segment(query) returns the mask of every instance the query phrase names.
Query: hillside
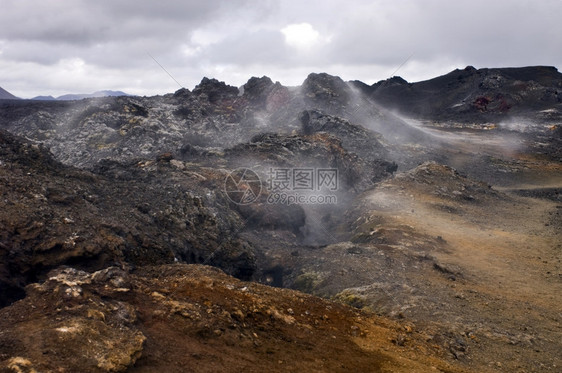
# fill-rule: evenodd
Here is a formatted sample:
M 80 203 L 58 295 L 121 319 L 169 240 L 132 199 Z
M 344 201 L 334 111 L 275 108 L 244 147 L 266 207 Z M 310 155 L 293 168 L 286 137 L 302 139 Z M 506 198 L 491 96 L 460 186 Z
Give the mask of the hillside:
M 413 83 L 409 83 L 400 78 L 396 77 L 367 86 L 357 83 L 369 96 L 382 105 L 395 109 L 408 116 L 414 116 L 420 119 L 460 121 L 466 122 L 487 120 L 496 121 L 515 116 L 531 117 L 531 119 L 560 120 L 562 111 L 562 75 L 556 68 L 544 66 L 516 68 L 485 68 L 479 69 L 469 66 L 464 69 L 452 71 L 448 74 L 425 81 Z
M 2 88 L 1 86 L 0 89 L 0 100 L 8 100 L 17 99 L 19 98 L 15 96 L 10 93 Z

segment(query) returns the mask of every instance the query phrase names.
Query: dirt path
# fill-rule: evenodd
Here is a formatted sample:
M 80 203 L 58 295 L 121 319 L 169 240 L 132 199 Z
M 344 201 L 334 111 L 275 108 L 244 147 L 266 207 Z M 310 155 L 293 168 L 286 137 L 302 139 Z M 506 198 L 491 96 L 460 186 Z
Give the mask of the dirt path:
M 473 359 L 482 363 L 490 360 L 489 367 L 507 371 L 557 371 L 562 364 L 559 354 L 562 331 L 562 207 L 559 202 L 543 198 L 523 197 L 508 191 L 533 188 L 528 185 L 515 185 L 490 194 L 476 195 L 474 202 L 455 198 L 461 193 L 453 190 L 459 186 L 448 182 L 445 176 L 432 193 L 424 183 L 391 181 L 392 186 L 373 191 L 368 200 L 377 206 L 377 213 L 385 222 L 385 226 L 408 227 L 418 233 L 439 238 L 446 242 L 447 249 L 431 253 L 445 268 L 455 268 L 462 279 L 453 285 L 457 299 L 449 305 L 450 313 L 457 315 L 455 320 L 446 318 L 433 320 L 439 324 L 459 327 L 474 331 L 475 338 L 480 340 L 473 351 Z M 560 188 L 562 184 L 555 180 L 548 184 L 549 188 Z M 425 320 L 429 326 L 432 320 Z

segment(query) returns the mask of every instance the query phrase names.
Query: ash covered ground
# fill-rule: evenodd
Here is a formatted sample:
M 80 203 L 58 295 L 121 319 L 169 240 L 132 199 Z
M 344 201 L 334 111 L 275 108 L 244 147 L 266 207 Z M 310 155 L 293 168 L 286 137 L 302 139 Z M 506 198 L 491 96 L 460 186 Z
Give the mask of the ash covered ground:
M 355 371 L 532 372 L 561 370 L 562 200 L 562 76 L 555 68 L 483 69 L 466 68 L 425 82 L 409 83 L 397 77 L 369 86 L 325 74 L 310 74 L 300 87 L 285 87 L 265 77 L 250 79 L 241 89 L 206 77 L 196 88 L 156 97 L 112 97 L 60 102 L 0 100 L 0 370 L 5 371 L 258 371 Z M 333 172 L 334 179 L 320 179 L 320 171 Z M 321 188 L 320 181 L 336 181 Z

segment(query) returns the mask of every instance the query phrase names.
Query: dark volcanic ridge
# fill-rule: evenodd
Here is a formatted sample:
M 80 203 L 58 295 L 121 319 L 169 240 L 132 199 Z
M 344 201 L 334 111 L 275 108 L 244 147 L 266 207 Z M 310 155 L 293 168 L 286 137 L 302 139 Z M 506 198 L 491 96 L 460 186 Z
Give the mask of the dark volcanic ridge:
M 562 75 L 555 67 L 543 66 L 515 68 L 487 68 L 479 69 L 469 66 L 461 70 L 457 69 L 443 76 L 420 82 L 410 83 L 397 76 L 368 86 L 360 82 L 355 83 L 361 90 L 384 106 L 396 110 L 405 115 L 422 119 L 442 121 L 480 122 L 485 121 L 496 122 L 510 116 L 521 116 L 535 119 L 560 120 L 562 104 Z

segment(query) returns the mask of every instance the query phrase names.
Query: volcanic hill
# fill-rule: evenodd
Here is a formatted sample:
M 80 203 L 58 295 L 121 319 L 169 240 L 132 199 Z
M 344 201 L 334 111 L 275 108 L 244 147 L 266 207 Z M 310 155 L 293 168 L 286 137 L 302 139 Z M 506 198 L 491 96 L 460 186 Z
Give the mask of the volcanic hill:
M 371 86 L 322 73 L 311 73 L 300 87 L 287 87 L 266 77 L 252 77 L 241 89 L 207 77 L 193 89 L 152 97 L 121 96 L 62 101 L 0 100 L 0 372 L 184 372 L 292 371 L 323 372 L 555 372 L 561 368 L 562 220 L 562 75 L 553 67 L 463 69 L 423 82 L 409 83 L 396 76 Z

